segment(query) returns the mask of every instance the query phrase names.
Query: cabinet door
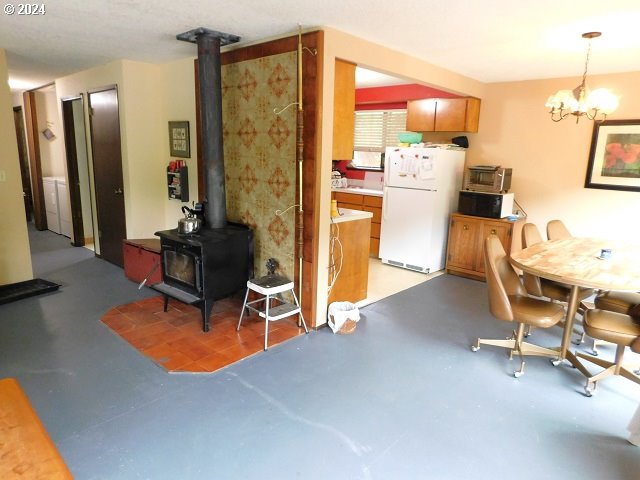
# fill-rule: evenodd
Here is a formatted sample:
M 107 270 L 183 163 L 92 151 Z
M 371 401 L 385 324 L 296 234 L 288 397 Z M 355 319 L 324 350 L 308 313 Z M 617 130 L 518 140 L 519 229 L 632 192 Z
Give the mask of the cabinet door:
M 500 222 L 485 221 L 483 222 L 481 234 L 479 237 L 479 244 L 477 250 L 478 256 L 476 259 L 476 270 L 480 272 L 485 272 L 484 263 L 484 242 L 487 236 L 492 234 L 498 236 L 506 252 L 509 252 L 511 229 L 511 224 Z
M 438 99 L 436 107 L 435 130 L 445 132 L 449 131 L 460 132 L 478 132 L 480 100 L 476 98 L 452 98 L 450 99 Z
M 436 99 L 423 99 L 421 100 L 413 100 L 407 102 L 407 118 L 406 127 L 408 131 L 422 132 L 429 131 L 434 131 L 435 127 L 436 111 Z
M 448 265 L 472 271 L 476 269 L 477 256 L 478 256 L 477 248 L 478 238 L 481 231 L 481 222 L 474 219 L 452 217 L 451 221 L 449 235 Z
M 349 160 L 353 158 L 354 133 L 355 125 L 355 64 L 338 60 L 336 60 L 335 68 L 334 91 L 334 114 L 332 160 Z
M 465 131 L 465 124 L 467 104 L 467 100 L 463 98 L 453 98 L 449 99 L 438 99 L 436 107 L 435 127 L 435 131 Z

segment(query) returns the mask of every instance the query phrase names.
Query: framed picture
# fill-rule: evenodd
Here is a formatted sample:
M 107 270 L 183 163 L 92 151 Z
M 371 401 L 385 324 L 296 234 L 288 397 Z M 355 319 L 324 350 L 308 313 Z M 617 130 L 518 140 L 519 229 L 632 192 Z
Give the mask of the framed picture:
M 589 159 L 585 183 L 585 188 L 593 188 L 632 191 L 640 191 L 640 120 L 612 120 L 594 124 Z
M 189 123 L 188 121 L 169 121 L 168 124 L 169 128 L 170 150 L 170 156 L 179 157 L 190 158 L 190 146 Z

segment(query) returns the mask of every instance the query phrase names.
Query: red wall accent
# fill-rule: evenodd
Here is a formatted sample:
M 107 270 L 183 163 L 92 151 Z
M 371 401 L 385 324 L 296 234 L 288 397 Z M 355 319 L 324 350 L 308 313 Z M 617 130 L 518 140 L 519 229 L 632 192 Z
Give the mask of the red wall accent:
M 373 87 L 356 89 L 355 100 L 356 105 L 369 104 L 392 103 L 406 103 L 407 100 L 412 100 L 426 98 L 455 98 L 460 96 L 453 94 L 444 91 L 418 84 L 406 84 L 404 85 L 397 85 L 382 87 Z

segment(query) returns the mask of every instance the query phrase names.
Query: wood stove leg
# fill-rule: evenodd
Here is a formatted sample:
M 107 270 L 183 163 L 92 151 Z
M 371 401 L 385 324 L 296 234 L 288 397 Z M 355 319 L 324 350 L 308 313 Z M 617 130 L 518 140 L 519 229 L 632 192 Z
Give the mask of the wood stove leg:
M 168 295 L 163 295 L 164 304 L 163 305 L 163 311 L 167 313 L 168 307 L 169 298 Z
M 209 318 L 211 314 L 214 302 L 213 300 L 204 299 L 201 304 L 201 309 L 203 320 L 203 331 L 208 333 L 209 329 Z

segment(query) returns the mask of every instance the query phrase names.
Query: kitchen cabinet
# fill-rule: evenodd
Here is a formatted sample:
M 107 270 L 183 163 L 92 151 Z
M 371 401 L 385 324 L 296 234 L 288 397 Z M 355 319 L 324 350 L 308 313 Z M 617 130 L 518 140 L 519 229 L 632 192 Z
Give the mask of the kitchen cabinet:
M 378 196 L 359 194 L 355 194 L 343 192 L 333 192 L 332 199 L 337 200 L 338 208 L 344 208 L 356 210 L 365 211 L 372 213 L 369 246 L 369 256 L 379 258 L 380 231 L 382 208 L 382 197 Z
M 450 216 L 449 232 L 447 250 L 446 271 L 449 273 L 479 280 L 485 280 L 484 256 L 484 239 L 492 233 L 498 236 L 507 253 L 520 249 L 521 241 L 521 229 L 526 219 L 519 219 L 514 222 L 503 219 L 496 219 L 464 215 L 455 213 Z
M 336 59 L 335 66 L 334 89 L 334 107 L 333 138 L 332 159 L 337 160 L 349 160 L 353 158 L 355 118 L 355 71 L 356 65 L 352 63 Z
M 480 100 L 476 98 L 468 97 L 466 98 L 428 99 L 412 100 L 407 102 L 407 120 L 406 127 L 408 131 L 425 132 L 478 132 Z
M 337 273 L 337 276 L 328 296 L 328 303 L 339 301 L 357 302 L 366 298 L 368 293 L 368 268 L 369 264 L 368 243 L 371 221 L 369 216 L 361 211 L 346 211 L 344 215 L 334 219 L 331 226 L 331 234 L 336 236 L 340 241 L 341 247 L 334 246 L 331 256 L 332 261 L 329 267 L 329 283 Z

